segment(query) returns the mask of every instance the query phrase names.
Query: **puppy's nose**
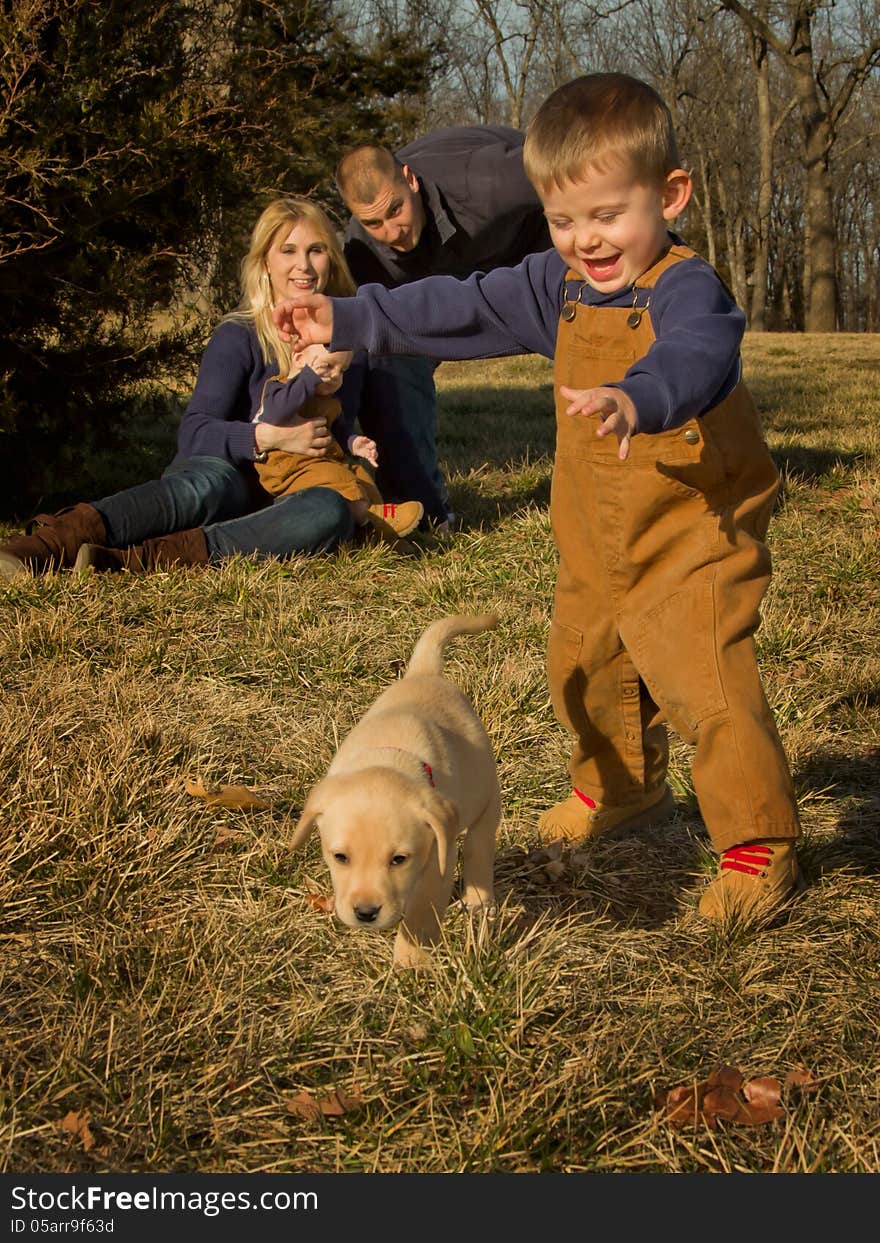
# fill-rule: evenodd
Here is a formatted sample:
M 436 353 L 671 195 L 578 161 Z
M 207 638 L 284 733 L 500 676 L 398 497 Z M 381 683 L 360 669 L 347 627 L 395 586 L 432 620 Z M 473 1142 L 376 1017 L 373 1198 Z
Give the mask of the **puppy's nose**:
M 375 921 L 382 906 L 374 905 L 356 904 L 353 908 L 355 915 L 359 922 L 366 923 L 371 923 Z

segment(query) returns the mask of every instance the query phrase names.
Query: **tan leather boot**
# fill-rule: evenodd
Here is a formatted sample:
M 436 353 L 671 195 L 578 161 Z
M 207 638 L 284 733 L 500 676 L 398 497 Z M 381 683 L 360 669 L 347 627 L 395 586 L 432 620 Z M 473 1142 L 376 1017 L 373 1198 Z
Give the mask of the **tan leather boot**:
M 141 573 L 177 566 L 187 566 L 208 564 L 209 556 L 203 528 L 195 528 L 147 540 L 140 544 L 124 549 L 112 549 L 94 544 L 84 544 L 76 558 L 74 569 L 82 573 L 90 569 L 100 572 L 113 572 L 126 571 Z
M 13 537 L 0 545 L 0 576 L 10 582 L 29 574 L 72 566 L 80 548 L 86 543 L 101 545 L 106 541 L 107 534 L 103 518 L 93 505 L 81 503 L 62 510 L 55 514 L 39 514 L 27 525 L 25 534 Z
M 675 806 L 671 792 L 665 784 L 645 794 L 638 801 L 622 805 L 601 805 L 575 790 L 567 799 L 544 812 L 539 819 L 539 834 L 545 842 L 563 839 L 576 841 L 594 838 L 599 836 L 608 837 L 660 823 L 672 814 Z
M 424 509 L 423 504 L 414 500 L 400 503 L 388 503 L 372 505 L 368 508 L 367 520 L 373 531 L 392 542 L 402 538 L 413 532 L 423 517 Z
M 700 914 L 709 919 L 749 918 L 765 918 L 773 914 L 801 884 L 794 841 L 783 839 L 768 839 L 742 844 L 724 851 L 721 855 L 718 874 L 705 891 L 699 904 Z

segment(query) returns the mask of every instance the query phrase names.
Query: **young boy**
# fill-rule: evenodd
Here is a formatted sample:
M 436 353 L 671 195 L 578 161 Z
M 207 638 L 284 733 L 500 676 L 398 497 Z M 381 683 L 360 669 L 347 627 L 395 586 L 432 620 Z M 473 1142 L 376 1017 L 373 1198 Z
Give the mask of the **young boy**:
M 764 538 L 779 483 L 751 397 L 742 381 L 739 352 L 745 318 L 714 271 L 666 229 L 691 198 L 691 176 L 681 168 L 669 111 L 650 86 L 621 74 L 591 74 L 567 83 L 547 98 L 527 130 L 525 168 L 542 199 L 555 250 L 527 257 L 519 266 L 459 280 L 438 276 L 392 291 L 369 285 L 342 302 L 313 296 L 294 298 L 275 309 L 279 327 L 339 350 L 364 347 L 376 353 L 413 352 L 451 360 L 535 351 L 555 357 L 557 446 L 550 511 L 560 561 L 548 653 L 548 673 L 555 714 L 575 738 L 570 760 L 573 794 L 540 818 L 544 838 L 588 839 L 658 822 L 671 812 L 666 721 L 694 746 L 693 780 L 702 816 L 721 859 L 718 874 L 701 897 L 700 910 L 708 918 L 767 915 L 785 901 L 799 882 L 794 843 L 800 832 L 791 775 L 758 674 L 753 639 L 771 570 Z

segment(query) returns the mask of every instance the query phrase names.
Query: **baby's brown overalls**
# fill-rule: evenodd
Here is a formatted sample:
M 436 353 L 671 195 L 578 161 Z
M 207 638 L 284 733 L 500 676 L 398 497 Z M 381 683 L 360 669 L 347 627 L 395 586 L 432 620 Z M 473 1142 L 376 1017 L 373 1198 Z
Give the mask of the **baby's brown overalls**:
M 718 851 L 749 840 L 798 837 L 799 825 L 791 775 L 757 669 L 753 638 L 771 570 L 765 536 L 779 481 L 751 396 L 742 381 L 717 407 L 673 430 L 633 436 L 628 459 L 619 461 L 617 436 L 597 437 L 598 416 L 569 416 L 558 386 L 586 389 L 618 381 L 655 340 L 648 311 L 631 328 L 631 309 L 578 305 L 572 321 L 560 317 L 555 360 L 557 443 L 550 512 L 560 560 L 548 654 L 548 677 L 555 713 L 575 738 L 569 765 L 574 787 L 605 807 L 636 804 L 666 780 L 668 749 L 665 721 L 696 748 L 691 773 L 704 822 Z M 674 246 L 637 282 L 643 307 L 657 278 L 671 265 L 694 255 L 687 247 Z
M 256 468 L 262 487 L 274 496 L 285 496 L 297 491 L 315 487 L 329 488 L 351 501 L 364 499 L 369 504 L 382 504 L 382 498 L 369 473 L 363 465 L 351 463 L 333 438 L 324 457 L 316 458 L 300 453 L 293 453 L 282 450 L 270 450 L 266 462 L 257 464 Z M 336 398 L 317 394 L 308 399 L 298 413 L 304 419 L 325 416 L 329 428 L 341 412 L 341 405 Z

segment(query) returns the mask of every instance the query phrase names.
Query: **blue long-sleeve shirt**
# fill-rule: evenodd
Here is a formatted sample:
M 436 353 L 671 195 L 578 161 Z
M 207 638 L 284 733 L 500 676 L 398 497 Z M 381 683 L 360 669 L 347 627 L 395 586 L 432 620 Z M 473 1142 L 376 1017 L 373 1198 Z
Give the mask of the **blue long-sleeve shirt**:
M 563 305 L 566 265 L 555 250 L 527 256 L 519 266 L 475 274 L 465 280 L 440 275 L 389 290 L 377 285 L 363 286 L 355 298 L 335 299 L 332 350 L 365 348 L 378 354 L 421 354 L 440 360 L 462 360 L 533 352 L 553 358 L 559 317 Z M 623 379 L 614 383 L 630 396 L 638 413 L 638 431 L 650 433 L 674 428 L 714 407 L 733 389 L 741 376 L 740 349 L 746 319 L 710 265 L 697 256 L 679 261 L 660 276 L 651 292 L 648 310 L 656 339 L 646 354 L 630 367 Z M 591 306 L 627 307 L 633 305 L 634 285 L 606 296 L 583 284 L 580 300 Z M 646 303 L 648 291 L 641 291 L 639 305 Z
M 235 321 L 223 321 L 211 336 L 202 358 L 196 383 L 178 430 L 178 452 L 184 456 L 203 455 L 224 458 L 236 465 L 252 462 L 255 448 L 253 417 L 263 400 L 266 381 L 277 375 L 277 363 L 265 363 L 256 333 L 251 325 Z M 267 385 L 262 420 L 281 426 L 296 415 L 322 382 L 322 378 L 306 366 L 290 383 Z M 353 428 L 341 415 L 333 424 L 332 431 L 345 451 Z M 364 364 L 361 360 L 351 364 L 356 369 Z

